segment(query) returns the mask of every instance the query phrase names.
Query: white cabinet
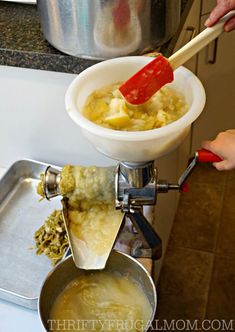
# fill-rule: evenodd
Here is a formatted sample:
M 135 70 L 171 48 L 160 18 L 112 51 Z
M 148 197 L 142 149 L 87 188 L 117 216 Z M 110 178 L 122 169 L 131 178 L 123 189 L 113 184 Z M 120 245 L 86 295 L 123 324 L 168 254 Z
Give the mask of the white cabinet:
M 204 86 L 206 91 L 207 100 L 205 108 L 201 115 L 193 125 L 192 138 L 192 152 L 201 146 L 201 140 L 212 139 L 221 131 L 228 129 L 235 128 L 235 31 L 228 33 L 224 33 L 217 41 L 213 42 L 206 48 L 200 52 L 198 58 L 197 75 Z M 201 17 L 201 29 L 204 30 L 204 22 L 208 16 L 206 15 Z
M 167 169 L 167 175 L 174 172 L 176 166 L 178 177 L 185 170 L 189 156 L 195 152 L 201 145 L 202 140 L 214 137 L 219 131 L 234 127 L 235 129 L 235 32 L 230 33 L 224 33 L 217 42 L 213 42 L 206 48 L 183 65 L 198 76 L 205 88 L 207 97 L 206 107 L 197 121 L 193 124 L 191 133 L 176 152 L 178 160 L 176 163 L 172 153 L 172 170 Z M 173 50 L 175 52 L 185 44 L 193 37 L 192 34 L 197 35 L 199 31 L 205 29 L 204 23 L 208 15 L 202 15 L 202 13 L 209 13 L 214 7 L 217 1 L 213 0 L 195 0 L 182 29 L 181 33 Z M 177 206 L 177 197 L 176 193 L 168 193 L 167 196 L 159 196 L 159 204 L 156 209 L 156 226 L 164 241 L 163 245 L 165 250 L 172 224 L 171 220 L 174 216 L 174 212 Z M 162 259 L 155 268 L 155 276 L 157 277 L 159 273 L 162 261 Z M 160 177 L 162 177 L 162 171 L 161 164 L 158 164 L 160 173 Z M 171 209 L 167 208 L 170 201 Z M 164 219 L 169 221 L 164 224 Z M 158 212 L 160 219 L 158 224 Z
M 178 192 L 169 192 L 166 194 L 159 194 L 158 197 L 156 209 L 155 226 L 163 241 L 163 258 L 155 264 L 154 268 L 155 280 L 157 281 L 160 271 L 167 245 L 170 232 L 177 207 L 179 196 Z M 159 170 L 159 177 L 173 183 L 177 181 L 180 176 L 187 166 L 187 163 L 190 156 L 191 135 L 188 136 L 176 151 L 156 161 L 156 164 Z M 174 53 L 197 34 L 199 30 L 200 6 L 200 1 L 195 0 L 191 8 L 189 13 L 173 51 Z M 197 56 L 195 56 L 184 65 L 193 72 L 196 73 Z
M 190 144 L 192 153 L 201 147 L 202 140 L 215 138 L 218 133 L 227 129 L 235 128 L 235 38 L 235 31 L 229 33 L 225 33 L 205 48 L 197 55 L 188 61 L 184 66 L 192 71 L 198 76 L 205 88 L 207 99 L 205 108 L 201 115 L 192 126 L 191 136 L 184 144 L 179 151 L 179 159 L 181 160 L 179 169 L 183 170 L 185 151 L 186 153 Z M 183 28 L 175 47 L 174 52 L 184 45 L 190 38 L 190 34 L 194 33 L 197 34 L 199 30 L 201 31 L 205 29 L 204 23 L 209 14 L 216 4 L 216 0 L 194 0 L 192 7 Z
M 173 52 L 175 52 L 182 47 L 187 43 L 195 36 L 198 34 L 199 30 L 200 17 L 201 3 L 199 0 L 194 0 L 194 1 L 188 15 L 181 32 L 177 41 L 174 49 Z M 195 56 L 192 58 L 183 65 L 192 71 L 195 73 L 196 71 L 197 56 Z
M 215 0 L 203 0 L 202 3 L 202 8 L 201 13 L 202 15 L 207 14 L 209 14 L 213 9 L 216 5 L 217 1 Z M 196 1 L 200 2 L 200 0 L 199 1 L 197 0 Z
M 190 10 L 179 37 L 177 41 L 173 52 L 175 52 L 182 47 L 188 42 L 195 36 L 199 33 L 200 15 L 201 5 L 201 1 L 195 0 L 194 1 Z M 190 156 L 191 150 L 190 152 L 191 146 L 191 135 L 190 133 L 178 150 L 178 171 L 177 173 L 179 177 L 185 169 L 187 165 L 188 160 Z M 196 74 L 197 64 L 197 55 L 196 55 L 184 64 L 184 66 Z

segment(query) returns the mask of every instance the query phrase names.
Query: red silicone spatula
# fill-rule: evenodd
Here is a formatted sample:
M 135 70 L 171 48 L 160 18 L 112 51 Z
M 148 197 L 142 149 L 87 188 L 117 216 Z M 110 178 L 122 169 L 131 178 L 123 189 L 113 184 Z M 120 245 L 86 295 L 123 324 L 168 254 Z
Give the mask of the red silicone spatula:
M 173 71 L 187 61 L 204 47 L 219 36 L 224 31 L 223 27 L 226 21 L 235 15 L 235 9 L 226 15 L 215 25 L 213 27 L 207 28 L 183 47 L 175 53 L 168 59 L 165 58 L 161 55 L 157 56 L 154 60 L 150 62 L 125 82 L 121 86 L 119 90 L 128 103 L 134 105 L 140 105 L 146 102 L 164 85 L 173 81 L 174 76 Z

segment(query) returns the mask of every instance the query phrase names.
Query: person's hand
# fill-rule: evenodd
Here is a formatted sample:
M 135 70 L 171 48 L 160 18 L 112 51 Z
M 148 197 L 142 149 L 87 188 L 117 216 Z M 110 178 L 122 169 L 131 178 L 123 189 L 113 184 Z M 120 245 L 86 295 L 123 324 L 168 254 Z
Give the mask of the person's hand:
M 220 162 L 213 163 L 217 170 L 230 170 L 235 169 L 235 129 L 231 129 L 224 132 L 219 133 L 216 138 L 212 141 L 206 141 L 202 142 L 202 146 L 203 148 L 208 150 L 219 156 L 223 160 Z
M 230 11 L 234 9 L 235 9 L 235 0 L 217 0 L 217 4 L 210 14 L 209 18 L 206 20 L 205 24 L 207 27 L 211 27 L 212 26 L 221 18 Z M 224 26 L 224 30 L 227 32 L 231 31 L 231 30 L 235 29 L 235 16 L 234 16 L 226 22 Z

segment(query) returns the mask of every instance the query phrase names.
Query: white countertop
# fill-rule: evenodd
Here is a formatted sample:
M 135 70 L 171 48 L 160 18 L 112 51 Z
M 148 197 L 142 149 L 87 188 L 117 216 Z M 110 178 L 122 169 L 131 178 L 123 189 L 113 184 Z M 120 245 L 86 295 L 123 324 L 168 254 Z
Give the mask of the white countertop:
M 69 117 L 65 111 L 64 102 L 64 96 L 67 88 L 76 75 L 70 74 L 37 70 L 6 66 L 0 66 L 0 115 L 2 120 L 0 123 L 1 138 L 0 143 L 0 177 L 4 172 L 6 168 L 13 164 L 16 160 L 20 160 L 25 158 L 43 161 L 51 164 L 62 165 L 65 163 L 89 165 L 105 166 L 116 163 L 105 157 L 94 149 L 81 134 L 78 128 Z M 16 305 L 0 300 L 0 332 L 36 332 L 43 331 L 38 315 L 37 311 L 32 311 Z M 12 91 L 14 91 L 14 98 L 12 98 Z
M 1 167 L 0 168 L 0 177 L 3 175 L 6 169 Z
M 10 303 L 2 300 L 0 300 L 0 332 L 14 332 L 18 331 L 31 332 L 39 332 L 43 331 L 38 315 L 37 311 L 30 310 Z M 6 168 L 0 168 L 0 178 L 4 173 Z
M 104 156 L 93 148 L 82 134 L 78 127 L 71 120 L 65 111 L 64 102 L 64 95 L 69 85 L 77 75 L 5 66 L 0 66 L 0 114 L 1 118 L 0 127 L 1 136 L 0 145 L 0 176 L 5 171 L 4 167 L 8 167 L 18 160 L 26 158 L 43 161 L 47 163 L 56 165 L 73 164 L 107 166 L 116 164 L 116 162 Z M 0 332 L 36 332 L 43 331 L 37 312 L 0 300 Z M 171 192 L 167 195 L 163 195 L 158 198 L 158 207 L 156 229 L 163 241 L 163 253 L 165 251 L 176 208 L 176 193 Z M 165 178 L 172 182 L 176 181 L 178 158 L 179 153 L 175 152 L 159 159 L 157 164 L 161 178 Z M 162 260 L 159 260 L 155 266 L 155 279 L 159 274 Z M 14 90 L 14 98 L 11 97 Z

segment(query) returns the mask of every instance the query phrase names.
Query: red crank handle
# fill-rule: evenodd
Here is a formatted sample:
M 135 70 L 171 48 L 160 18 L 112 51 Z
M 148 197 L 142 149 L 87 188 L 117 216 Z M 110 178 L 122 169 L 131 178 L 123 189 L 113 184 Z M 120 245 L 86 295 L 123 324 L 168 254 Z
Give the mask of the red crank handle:
M 212 152 L 205 149 L 201 149 L 196 152 L 197 162 L 208 162 L 212 163 L 215 162 L 219 162 L 223 160 L 218 156 L 213 153 Z
M 189 190 L 186 180 L 198 162 L 209 162 L 207 163 L 219 162 L 223 160 L 218 156 L 211 152 L 205 149 L 201 149 L 196 152 L 195 152 L 194 156 L 189 164 L 187 168 L 181 176 L 178 181 L 178 183 L 180 187 L 181 192 L 186 192 Z

